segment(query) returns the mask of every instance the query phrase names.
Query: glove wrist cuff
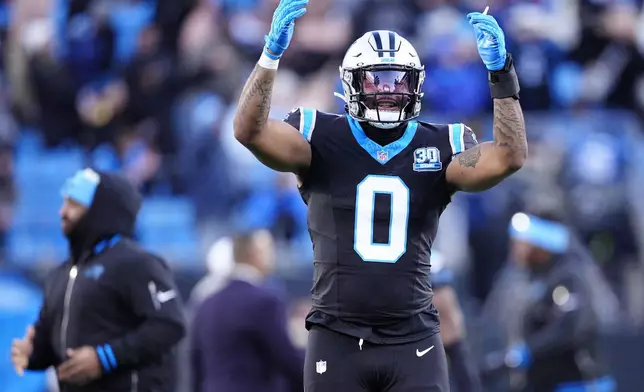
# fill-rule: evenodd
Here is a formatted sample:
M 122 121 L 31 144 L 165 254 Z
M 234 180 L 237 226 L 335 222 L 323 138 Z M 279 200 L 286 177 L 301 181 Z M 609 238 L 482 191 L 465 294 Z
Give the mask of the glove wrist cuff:
M 265 47 L 257 64 L 263 68 L 275 70 L 278 69 L 280 57 L 272 54 Z
M 488 74 L 488 78 L 492 99 L 499 99 L 511 97 L 517 99 L 519 98 L 520 87 L 517 74 L 514 66 L 512 57 L 508 52 L 504 67 L 498 71 L 490 71 Z

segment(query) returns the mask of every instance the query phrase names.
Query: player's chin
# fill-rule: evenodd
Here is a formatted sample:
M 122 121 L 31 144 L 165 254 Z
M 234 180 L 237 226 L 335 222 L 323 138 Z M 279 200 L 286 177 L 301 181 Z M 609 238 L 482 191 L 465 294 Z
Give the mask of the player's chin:
M 70 223 L 72 222 L 62 221 L 61 224 L 61 228 L 64 235 L 68 235 L 72 232 L 73 228 L 73 224 Z

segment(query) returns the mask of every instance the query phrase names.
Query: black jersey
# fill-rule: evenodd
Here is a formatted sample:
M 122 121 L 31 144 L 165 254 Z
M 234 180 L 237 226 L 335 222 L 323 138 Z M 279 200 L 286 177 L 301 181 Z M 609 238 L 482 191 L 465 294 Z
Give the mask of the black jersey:
M 441 125 L 410 121 L 401 138 L 385 146 L 380 146 L 366 136 L 359 122 L 346 115 L 331 114 L 300 108 L 290 113 L 285 120 L 300 131 L 312 146 L 312 163 L 299 188 L 308 207 L 308 224 L 314 250 L 314 281 L 312 289 L 313 308 L 307 319 L 307 327 L 316 324 L 375 343 L 399 343 L 422 339 L 438 331 L 438 315 L 432 304 L 433 295 L 429 281 L 430 265 L 430 249 L 437 230 L 439 217 L 449 202 L 453 190 L 445 181 L 445 171 L 453 156 L 477 143 L 471 130 L 462 124 Z

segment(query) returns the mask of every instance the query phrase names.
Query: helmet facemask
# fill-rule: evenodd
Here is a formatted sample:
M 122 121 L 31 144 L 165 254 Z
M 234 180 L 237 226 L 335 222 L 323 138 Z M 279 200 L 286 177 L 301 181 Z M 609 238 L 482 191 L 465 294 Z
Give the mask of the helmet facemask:
M 347 106 L 347 110 L 352 117 L 360 121 L 368 121 L 371 125 L 381 128 L 394 128 L 402 123 L 418 117 L 420 113 L 423 85 L 425 73 L 423 68 L 390 64 L 359 67 L 351 69 L 341 69 L 341 75 Z

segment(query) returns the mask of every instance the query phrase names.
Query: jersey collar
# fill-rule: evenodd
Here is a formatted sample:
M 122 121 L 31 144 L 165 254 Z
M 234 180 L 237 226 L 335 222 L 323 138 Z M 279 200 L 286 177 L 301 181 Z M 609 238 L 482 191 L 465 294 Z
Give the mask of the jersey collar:
M 354 137 L 360 146 L 375 160 L 383 166 L 407 147 L 408 147 L 415 135 L 418 125 L 416 121 L 409 121 L 406 129 L 401 138 L 385 146 L 381 146 L 369 138 L 367 136 L 358 121 L 347 115 L 346 117 Z

